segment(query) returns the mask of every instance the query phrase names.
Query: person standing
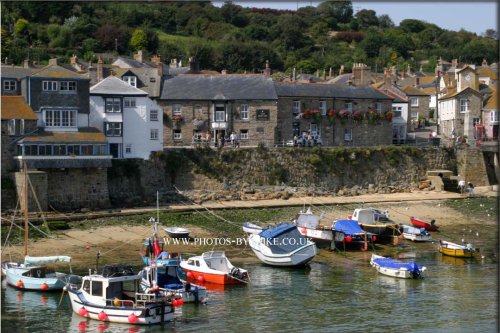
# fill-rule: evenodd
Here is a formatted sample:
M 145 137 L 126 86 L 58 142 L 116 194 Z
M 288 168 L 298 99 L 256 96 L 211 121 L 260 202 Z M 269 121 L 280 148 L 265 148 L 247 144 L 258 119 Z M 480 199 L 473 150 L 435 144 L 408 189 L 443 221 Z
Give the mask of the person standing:
M 462 179 L 460 179 L 458 183 L 458 189 L 459 189 L 461 194 L 463 194 L 465 191 L 465 181 Z
M 472 197 L 474 194 L 474 187 L 472 183 L 470 182 L 468 182 L 468 187 L 469 197 Z

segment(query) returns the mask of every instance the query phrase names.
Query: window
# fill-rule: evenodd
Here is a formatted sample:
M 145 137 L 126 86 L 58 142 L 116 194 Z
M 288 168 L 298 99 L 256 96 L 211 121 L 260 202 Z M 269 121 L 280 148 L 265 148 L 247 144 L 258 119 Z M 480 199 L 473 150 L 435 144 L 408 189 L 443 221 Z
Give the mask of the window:
M 137 107 L 136 106 L 136 100 L 135 98 L 127 97 L 128 98 L 124 98 L 124 107 L 133 108 Z
M 463 113 L 468 112 L 469 110 L 469 100 L 467 99 L 460 99 L 460 112 Z
M 410 99 L 410 103 L 411 107 L 417 107 L 419 106 L 418 99 L 417 97 L 411 97 Z
M 345 110 L 346 108 L 348 112 L 352 113 L 353 109 L 352 108 L 352 104 L 353 106 L 352 102 L 346 102 L 344 106 L 345 108 Z
M 248 140 L 249 138 L 248 130 L 244 129 L 246 130 L 240 130 L 240 139 L 243 140 Z
M 127 154 L 131 154 L 132 152 L 132 144 L 126 144 L 125 149 L 125 153 Z
M 50 145 L 40 145 L 39 148 L 39 155 L 52 155 L 52 146 Z
M 352 129 L 344 129 L 344 141 L 352 141 Z
M 44 121 L 46 127 L 76 127 L 77 125 L 76 121 L 77 117 L 77 110 L 44 110 Z
M 150 132 L 150 139 L 153 140 L 158 140 L 159 138 L 159 130 L 157 129 L 151 129 Z
M 242 120 L 247 120 L 249 119 L 248 106 L 247 104 L 241 104 L 240 109 L 240 116 Z
M 53 155 L 58 156 L 62 156 L 66 155 L 67 150 L 67 146 L 65 145 L 54 145 L 53 148 Z
M 80 155 L 80 146 L 78 145 L 68 145 L 67 147 L 68 155 Z
M 174 115 L 182 115 L 181 106 L 180 104 L 173 104 L 172 108 L 173 114 Z
M 60 82 L 60 90 L 63 91 L 76 91 L 76 81 L 64 81 Z
M 490 122 L 493 123 L 497 123 L 498 121 L 498 112 L 497 110 L 494 110 L 490 111 Z
M 381 113 L 382 111 L 382 104 L 380 102 L 376 102 L 375 104 L 375 108 L 377 113 Z
M 326 101 L 319 101 L 319 104 L 320 114 L 324 116 L 327 114 L 327 108 Z
M 106 123 L 105 124 L 105 135 L 108 136 L 122 136 L 122 123 L 120 122 L 108 122 Z
M 90 293 L 90 282 L 89 280 L 85 280 L 83 284 L 83 288 L 82 288 L 85 292 Z
M 14 80 L 5 80 L 3 83 L 3 89 L 7 91 L 12 91 L 16 90 L 17 86 L 17 82 Z
M 301 110 L 300 105 L 300 101 L 298 100 L 294 101 L 293 100 L 292 109 L 293 116 L 297 116 L 300 112 Z
M 158 121 L 158 110 L 156 110 L 152 109 L 151 111 L 150 109 L 150 121 Z
M 102 285 L 102 281 L 95 281 L 95 280 L 91 282 L 92 290 L 91 294 L 94 296 L 102 296 L 103 292 Z
M 394 113 L 394 117 L 401 117 L 402 115 L 402 107 L 400 106 L 394 106 L 393 105 L 392 110 Z
M 415 111 L 412 111 L 411 114 L 411 118 L 415 120 L 418 120 L 418 117 L 419 113 Z
M 182 138 L 182 134 L 181 130 L 174 130 L 173 133 L 173 139 L 176 140 L 181 140 Z
M 123 76 L 123 81 L 127 82 L 129 84 L 134 87 L 137 87 L 137 77 L 135 76 Z
M 474 117 L 473 120 L 473 127 L 474 127 L 480 123 L 480 118 Z
M 43 81 L 43 91 L 57 91 L 58 89 L 57 81 Z
M 215 117 L 214 121 L 219 122 L 224 122 L 225 120 L 225 106 L 223 105 L 216 105 L 215 108 Z
M 106 98 L 106 108 L 105 112 L 121 112 L 121 102 L 120 98 Z
M 8 122 L 8 135 L 15 135 L 16 133 L 16 120 L 14 119 L 9 119 Z

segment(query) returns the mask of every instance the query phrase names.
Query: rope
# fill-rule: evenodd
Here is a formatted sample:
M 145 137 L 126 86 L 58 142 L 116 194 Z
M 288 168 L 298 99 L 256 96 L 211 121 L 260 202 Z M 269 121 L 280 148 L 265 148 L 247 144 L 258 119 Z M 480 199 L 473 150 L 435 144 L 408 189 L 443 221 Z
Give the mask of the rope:
M 37 204 L 39 210 L 41 214 L 43 222 L 43 224 L 49 231 L 49 228 L 41 207 L 40 203 L 36 194 L 34 188 L 32 184 L 29 176 L 27 174 L 27 177 L 30 187 L 32 193 Z M 26 206 L 25 209 L 28 209 Z

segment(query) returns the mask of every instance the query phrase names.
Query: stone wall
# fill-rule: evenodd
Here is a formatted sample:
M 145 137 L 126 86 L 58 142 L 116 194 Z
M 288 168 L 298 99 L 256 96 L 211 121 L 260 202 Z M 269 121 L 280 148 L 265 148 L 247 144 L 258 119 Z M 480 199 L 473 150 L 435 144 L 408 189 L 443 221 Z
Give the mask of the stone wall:
M 48 189 L 48 174 L 41 171 L 32 171 L 28 170 L 28 180 L 27 178 L 28 186 L 27 190 L 28 206 L 28 211 L 31 212 L 47 211 L 48 205 L 47 191 Z M 15 172 L 15 180 L 17 196 L 20 200 L 19 210 L 24 211 L 25 204 L 24 197 L 24 185 L 25 177 L 24 172 Z M 37 199 L 40 206 L 40 208 L 37 203 Z
M 482 151 L 475 147 L 465 147 L 457 149 L 457 171 L 461 179 L 463 179 L 467 182 L 471 182 L 475 186 L 485 186 L 490 185 L 488 179 L 484 156 Z

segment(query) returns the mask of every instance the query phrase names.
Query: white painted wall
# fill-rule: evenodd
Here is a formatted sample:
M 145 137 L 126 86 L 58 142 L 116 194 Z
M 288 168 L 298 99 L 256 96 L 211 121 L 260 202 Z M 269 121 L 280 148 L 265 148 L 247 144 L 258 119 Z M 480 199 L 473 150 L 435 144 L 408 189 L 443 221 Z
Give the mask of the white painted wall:
M 456 100 L 452 98 L 439 102 L 439 111 L 440 115 L 439 116 L 442 121 L 452 120 L 456 118 Z

